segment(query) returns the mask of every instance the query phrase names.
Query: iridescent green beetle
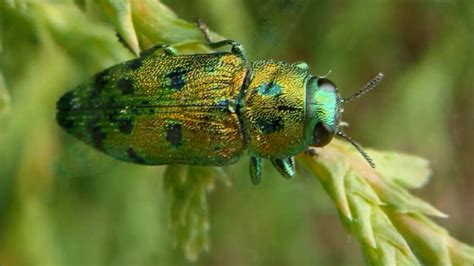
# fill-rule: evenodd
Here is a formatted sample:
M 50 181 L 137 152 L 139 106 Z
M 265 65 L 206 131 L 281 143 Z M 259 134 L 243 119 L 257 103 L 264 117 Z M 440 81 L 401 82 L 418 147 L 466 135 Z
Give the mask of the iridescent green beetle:
M 305 63 L 291 64 L 270 60 L 256 61 L 249 67 L 240 43 L 228 40 L 213 43 L 209 38 L 207 26 L 200 22 L 200 27 L 212 49 L 230 44 L 232 51 L 205 54 L 177 55 L 174 49 L 166 45 L 156 46 L 144 52 L 139 58 L 116 65 L 97 74 L 87 82 L 62 96 L 57 103 L 57 122 L 69 133 L 107 154 L 120 160 L 147 165 L 181 164 L 222 166 L 235 163 L 247 148 L 251 161 L 250 166 L 252 183 L 260 183 L 262 158 L 270 159 L 275 168 L 287 179 L 295 175 L 295 164 L 293 156 L 304 151 L 310 146 L 320 147 L 328 144 L 336 133 L 352 142 L 372 165 L 370 160 L 357 144 L 339 130 L 342 103 L 363 94 L 374 87 L 382 78 L 381 73 L 353 96 L 347 99 L 342 99 L 333 83 L 324 77 L 316 77 L 308 73 L 308 67 Z

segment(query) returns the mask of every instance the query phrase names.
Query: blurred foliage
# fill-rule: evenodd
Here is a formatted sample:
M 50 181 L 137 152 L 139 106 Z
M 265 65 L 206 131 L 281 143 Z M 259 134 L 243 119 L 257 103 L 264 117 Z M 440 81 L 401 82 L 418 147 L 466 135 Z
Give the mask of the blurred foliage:
M 209 251 L 209 230 L 210 226 L 209 221 L 209 214 L 207 198 L 207 193 L 214 189 L 216 179 L 221 179 L 223 183 L 229 186 L 230 182 L 226 173 L 219 167 L 203 167 L 176 165 L 169 165 L 164 174 L 164 188 L 170 192 L 172 230 L 175 237 L 174 244 L 183 248 L 185 256 L 190 260 L 195 261 L 202 250 Z
M 340 213 L 340 218 L 348 230 L 360 240 L 368 265 L 470 265 L 474 263 L 474 248 L 460 242 L 450 236 L 446 230 L 432 222 L 426 215 L 445 218 L 448 216 L 422 200 L 408 193 L 405 189 L 411 187 L 419 187 L 425 183 L 430 173 L 426 160 L 412 156 L 395 153 L 385 153 L 370 151 L 381 164 L 375 171 L 367 164 L 361 163 L 360 154 L 352 147 L 338 140 L 334 141 L 324 149 L 312 151 L 317 155 L 311 155 L 307 153 L 300 155 L 299 162 L 322 182 L 323 186 L 334 201 Z
M 378 166 L 377 173 L 368 168 L 354 152 L 339 140 L 316 152 L 318 156 L 301 155 L 298 161 L 303 167 L 300 171 L 318 176 L 322 186 L 310 177 L 286 182 L 270 167 L 265 167 L 263 184 L 251 187 L 246 159 L 225 169 L 233 182 L 232 188 L 218 187 L 210 197 L 208 193 L 215 185 L 213 176 L 226 178 L 220 169 L 195 167 L 146 167 L 123 163 L 104 156 L 63 133 L 54 123 L 55 101 L 66 91 L 102 69 L 135 56 L 139 51 L 157 43 L 174 44 L 183 52 L 209 51 L 194 24 L 181 19 L 163 4 L 155 0 L 107 1 L 103 0 L 39 1 L 8 0 L 0 2 L 0 222 L 0 265 L 178 265 L 187 263 L 181 253 L 175 251 L 170 243 L 182 243 L 187 257 L 194 258 L 201 249 L 212 249 L 196 264 L 211 265 L 355 265 L 363 261 L 355 243 L 348 242 L 338 220 L 360 241 L 366 261 L 375 264 L 397 262 L 401 265 L 419 262 L 429 265 L 462 265 L 473 260 L 472 249 L 459 242 L 423 215 L 444 216 L 430 205 L 407 193 L 405 188 L 418 188 L 425 184 L 430 173 L 427 162 L 417 157 L 370 151 Z M 344 95 L 348 95 L 375 73 L 384 72 L 387 79 L 378 91 L 346 107 L 344 119 L 352 124 L 350 132 L 355 139 L 372 146 L 421 154 L 432 162 L 434 176 L 431 183 L 419 193 L 451 216 L 449 220 L 440 222 L 463 241 L 474 243 L 473 210 L 474 106 L 474 1 L 342 1 L 276 0 L 256 4 L 252 0 L 163 1 L 184 19 L 203 18 L 213 30 L 243 43 L 250 60 L 270 58 L 291 61 L 306 60 L 315 75 L 332 70 L 331 79 L 336 81 Z M 339 219 L 332 207 L 332 200 L 337 204 Z M 116 31 L 128 47 L 118 40 Z M 166 190 L 172 201 L 162 194 Z

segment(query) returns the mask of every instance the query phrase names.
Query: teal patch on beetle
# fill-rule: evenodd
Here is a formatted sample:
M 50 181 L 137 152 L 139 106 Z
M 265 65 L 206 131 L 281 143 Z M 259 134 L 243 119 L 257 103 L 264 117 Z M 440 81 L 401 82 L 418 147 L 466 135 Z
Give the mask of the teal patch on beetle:
M 271 96 L 278 96 L 282 93 L 282 89 L 281 86 L 273 82 L 269 82 L 271 83 L 264 83 L 259 86 L 257 90 L 258 93 L 262 95 Z

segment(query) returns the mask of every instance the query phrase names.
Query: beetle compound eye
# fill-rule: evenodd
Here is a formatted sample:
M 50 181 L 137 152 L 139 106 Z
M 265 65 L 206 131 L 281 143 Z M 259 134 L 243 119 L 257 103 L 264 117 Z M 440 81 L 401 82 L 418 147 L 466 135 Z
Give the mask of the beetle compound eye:
M 321 122 L 319 122 L 315 125 L 313 133 L 313 145 L 317 147 L 321 147 L 326 145 L 330 142 L 333 137 L 334 133 L 327 125 Z
M 326 91 L 336 91 L 336 86 L 333 82 L 328 79 L 324 78 L 319 78 L 317 82 L 319 88 Z

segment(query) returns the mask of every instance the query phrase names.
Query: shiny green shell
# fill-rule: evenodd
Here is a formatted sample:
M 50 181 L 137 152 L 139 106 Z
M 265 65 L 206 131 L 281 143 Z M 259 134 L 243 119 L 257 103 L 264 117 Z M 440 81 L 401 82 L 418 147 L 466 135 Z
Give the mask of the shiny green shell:
M 204 54 L 182 55 L 151 51 L 138 58 L 116 65 L 97 74 L 88 81 L 63 95 L 57 103 L 57 121 L 65 131 L 108 155 L 123 161 L 151 165 L 176 164 L 203 165 L 226 165 L 236 162 L 246 149 L 251 157 L 251 176 L 255 183 L 260 179 L 262 158 L 270 159 L 279 172 L 288 178 L 294 175 L 294 156 L 314 144 L 314 129 L 323 122 L 337 127 L 339 116 L 338 94 L 335 88 L 323 92 L 317 78 L 310 75 L 305 64 L 291 64 L 274 61 L 256 61 L 249 67 L 243 54 L 234 51 Z

